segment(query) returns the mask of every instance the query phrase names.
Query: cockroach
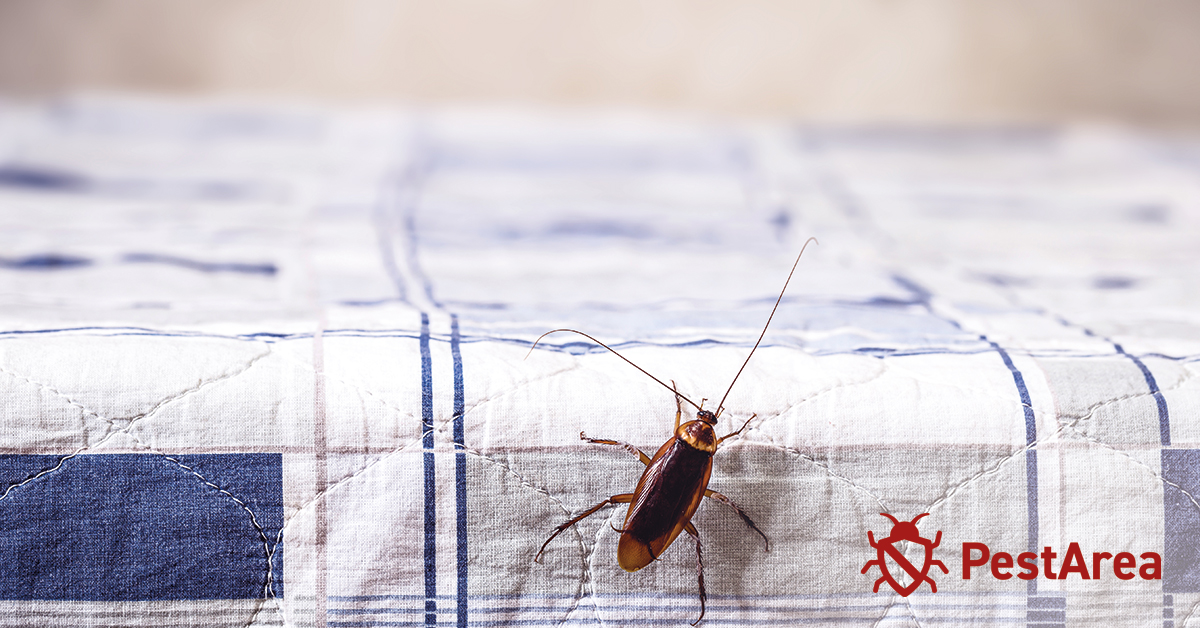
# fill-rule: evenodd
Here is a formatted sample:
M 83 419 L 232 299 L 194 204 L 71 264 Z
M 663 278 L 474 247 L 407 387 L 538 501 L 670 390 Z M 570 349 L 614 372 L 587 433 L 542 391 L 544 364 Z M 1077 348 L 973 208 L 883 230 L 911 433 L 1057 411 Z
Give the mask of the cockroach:
M 808 238 L 797 258 L 757 341 L 712 413 L 679 393 L 673 381 L 670 386 L 592 336 L 574 329 L 556 329 L 545 333 L 533 343 L 530 353 L 545 336 L 558 332 L 571 332 L 585 337 L 611 352 L 672 392 L 677 403 L 673 435 L 650 457 L 629 443 L 616 440 L 590 438 L 581 431 L 580 438 L 590 443 L 619 446 L 637 456 L 645 468 L 633 492 L 612 496 L 557 527 L 541 547 L 534 560 L 538 562 L 549 543 L 563 531 L 610 504 L 630 504 L 621 529 L 617 553 L 619 566 L 629 572 L 637 571 L 659 558 L 682 532 L 687 532 L 696 542 L 700 615 L 692 625 L 696 625 L 704 618 L 706 603 L 701 545 L 698 532 L 691 520 L 703 498 L 711 498 L 731 508 L 749 528 L 763 538 L 765 551 L 769 551 L 769 540 L 744 510 L 727 497 L 707 488 L 712 470 L 712 458 L 723 441 L 741 434 L 757 415 L 753 415 L 738 429 L 718 439 L 714 429 L 726 398 L 761 342 L 779 305 L 807 245 L 817 238 Z M 681 424 L 683 400 L 697 409 L 696 420 Z

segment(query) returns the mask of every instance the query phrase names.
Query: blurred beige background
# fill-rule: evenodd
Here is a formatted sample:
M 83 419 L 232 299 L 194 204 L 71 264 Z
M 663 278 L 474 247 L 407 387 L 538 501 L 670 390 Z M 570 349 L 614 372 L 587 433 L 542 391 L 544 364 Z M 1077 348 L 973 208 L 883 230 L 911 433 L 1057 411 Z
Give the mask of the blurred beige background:
M 418 2 L 403 0 L 0 0 L 0 95 L 32 98 L 80 90 L 137 91 L 379 103 L 530 103 L 560 106 L 633 106 L 751 116 L 780 116 L 831 121 L 1036 121 L 1079 119 L 1200 127 L 1200 0 L 640 0 L 457 0 Z

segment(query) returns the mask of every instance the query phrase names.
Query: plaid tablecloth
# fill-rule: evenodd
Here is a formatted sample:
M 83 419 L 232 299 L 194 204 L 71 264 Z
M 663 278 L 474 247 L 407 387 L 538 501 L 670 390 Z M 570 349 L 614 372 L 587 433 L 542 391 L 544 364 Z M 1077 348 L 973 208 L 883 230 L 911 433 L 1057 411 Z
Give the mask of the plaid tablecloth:
M 0 105 L 0 626 L 408 626 L 685 625 L 699 617 L 695 545 L 685 533 L 657 562 L 632 575 L 617 567 L 616 545 L 626 506 L 608 507 L 564 532 L 533 560 L 554 527 L 610 496 L 633 491 L 643 467 L 627 450 L 582 442 L 578 434 L 627 441 L 650 455 L 672 435 L 673 394 L 584 337 L 560 332 L 529 348 L 542 332 L 565 326 L 589 333 L 712 410 L 758 336 L 802 242 L 815 235 L 763 342 L 725 402 L 720 435 L 755 417 L 715 455 L 711 487 L 738 503 L 771 540 L 770 552 L 728 507 L 707 499 L 693 519 L 703 544 L 708 626 L 869 625 L 1189 626 L 1200 621 L 1200 418 L 1200 144 L 1114 128 L 842 127 L 713 122 L 630 113 L 515 110 L 331 111 L 296 107 L 82 98 L 39 106 Z M 1035 553 L 1036 579 L 1011 562 L 964 568 L 964 543 L 993 555 Z M 917 523 L 918 537 L 879 514 Z

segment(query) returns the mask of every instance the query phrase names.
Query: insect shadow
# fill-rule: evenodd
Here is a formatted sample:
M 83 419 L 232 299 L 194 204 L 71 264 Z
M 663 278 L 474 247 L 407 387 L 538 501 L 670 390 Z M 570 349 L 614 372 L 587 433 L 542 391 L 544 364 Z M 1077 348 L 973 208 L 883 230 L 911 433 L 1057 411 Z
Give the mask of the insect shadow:
M 750 529 L 763 538 L 765 551 L 770 549 L 769 539 L 742 508 L 727 497 L 708 488 L 715 454 L 723 442 L 742 433 L 756 416 L 752 416 L 735 431 L 717 438 L 714 428 L 724 408 L 724 401 L 763 339 L 804 251 L 817 238 L 809 238 L 801 249 L 758 339 L 719 402 L 715 412 L 705 409 L 680 393 L 674 383 L 669 386 L 604 343 L 585 333 L 574 329 L 557 329 L 547 332 L 534 341 L 526 358 L 543 338 L 552 333 L 567 332 L 581 335 L 611 352 L 672 392 L 677 403 L 673 434 L 652 457 L 628 443 L 617 440 L 592 438 L 581 432 L 579 437 L 589 443 L 618 446 L 637 456 L 645 468 L 633 492 L 613 495 L 557 527 L 541 547 L 534 560 L 538 562 L 549 543 L 562 532 L 610 504 L 630 504 L 622 528 L 616 530 L 620 535 L 617 554 L 619 567 L 629 572 L 636 572 L 657 559 L 685 531 L 695 540 L 700 608 L 700 615 L 692 625 L 696 625 L 703 619 L 706 608 L 706 590 L 704 585 L 702 548 L 698 532 L 691 520 L 704 497 L 713 499 L 732 509 Z M 697 409 L 696 419 L 681 424 L 683 401 Z

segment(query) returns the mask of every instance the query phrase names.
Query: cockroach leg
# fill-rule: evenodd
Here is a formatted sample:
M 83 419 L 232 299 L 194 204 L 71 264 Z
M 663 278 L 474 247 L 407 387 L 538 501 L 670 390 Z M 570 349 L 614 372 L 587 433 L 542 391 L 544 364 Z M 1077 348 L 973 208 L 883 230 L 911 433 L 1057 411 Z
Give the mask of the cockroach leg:
M 725 436 L 719 438 L 717 442 L 718 446 L 727 439 L 739 435 L 747 428 L 749 424 L 757 415 L 753 414 L 739 429 Z
M 675 400 L 677 408 L 674 429 L 672 433 L 673 434 L 677 433 L 680 425 L 682 413 L 681 400 L 681 396 L 678 391 L 675 381 L 670 379 L 672 386 L 672 390 L 675 394 Z
M 701 608 L 700 616 L 690 625 L 694 626 L 698 625 L 705 615 L 706 609 L 706 591 L 704 581 L 701 544 L 698 533 L 695 527 L 689 522 L 683 529 L 695 539 L 696 543 L 697 566 L 698 578 L 699 597 Z
M 550 537 L 546 540 L 535 557 L 535 562 L 540 562 L 540 558 L 546 547 L 555 537 L 568 528 L 585 518 L 593 514 L 608 504 L 629 503 L 632 501 L 634 495 L 630 493 L 612 496 L 589 509 L 580 515 L 557 527 Z
M 632 445 L 623 441 L 608 439 L 597 439 L 589 437 L 581 430 L 580 439 L 594 444 L 611 445 L 620 447 L 639 457 L 641 463 L 648 466 L 651 462 L 651 458 L 643 452 Z
M 765 551 L 769 552 L 769 541 L 767 537 L 745 512 L 745 511 L 724 495 L 710 489 L 705 489 L 705 496 L 724 504 L 732 509 L 741 518 L 744 523 L 762 537 L 765 547 Z

